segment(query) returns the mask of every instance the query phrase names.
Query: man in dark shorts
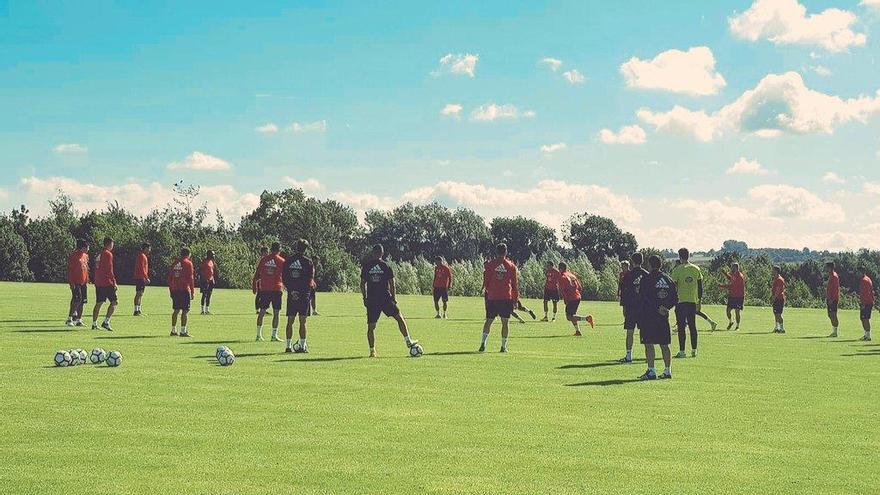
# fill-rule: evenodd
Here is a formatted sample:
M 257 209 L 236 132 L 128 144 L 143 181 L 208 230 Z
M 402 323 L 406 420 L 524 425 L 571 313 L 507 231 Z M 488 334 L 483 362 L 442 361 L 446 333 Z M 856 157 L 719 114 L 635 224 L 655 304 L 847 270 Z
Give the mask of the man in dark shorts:
M 660 271 L 662 262 L 659 256 L 653 254 L 649 259 L 650 273 L 642 278 L 639 288 L 639 318 L 640 339 L 645 348 L 647 371 L 638 380 L 671 379 L 671 353 L 669 347 L 671 340 L 671 331 L 668 317 L 670 311 L 679 302 L 675 283 L 671 278 Z M 665 368 L 664 373 L 658 376 L 654 367 L 655 357 L 655 344 L 660 346 Z
M 399 330 L 404 339 L 406 346 L 410 348 L 418 344 L 418 341 L 411 339 L 404 319 L 401 314 L 396 301 L 396 292 L 393 272 L 390 266 L 382 260 L 384 249 L 380 243 L 372 247 L 371 255 L 363 262 L 360 287 L 367 314 L 367 337 L 371 358 L 378 357 L 375 348 L 375 328 L 380 317 L 383 313 L 397 322 Z
M 630 364 L 633 362 L 632 355 L 632 351 L 634 343 L 634 334 L 638 324 L 639 300 L 640 284 L 643 279 L 649 273 L 642 267 L 643 261 L 643 254 L 637 252 L 632 254 L 631 258 L 632 266 L 623 278 L 621 282 L 621 304 L 623 308 L 624 316 L 624 328 L 626 332 L 626 355 L 618 361 L 622 364 Z
M 435 319 L 447 318 L 448 314 L 448 309 L 449 289 L 451 288 L 452 278 L 451 270 L 442 256 L 437 256 L 434 261 L 434 276 L 432 284 L 434 305 L 436 312 Z M 442 300 L 442 312 L 440 305 Z
M 775 323 L 774 333 L 785 334 L 783 314 L 786 300 L 785 280 L 781 275 L 781 266 L 774 266 L 772 269 L 773 282 L 772 283 L 772 304 Z
M 730 273 L 722 269 L 722 274 L 728 279 L 728 284 L 719 284 L 719 288 L 726 289 L 728 294 L 726 313 L 728 320 L 727 330 L 731 330 L 734 326 L 734 314 L 736 323 L 735 330 L 739 330 L 741 322 L 741 313 L 744 308 L 745 290 L 745 277 L 740 268 L 739 263 L 732 263 Z
M 115 277 L 113 252 L 114 242 L 112 238 L 106 237 L 103 242 L 103 249 L 96 260 L 96 266 L 94 283 L 96 287 L 96 303 L 93 310 L 93 317 L 92 330 L 98 330 L 98 320 L 103 302 L 110 302 L 103 322 L 100 327 L 108 331 L 113 331 L 110 321 L 118 302 L 117 293 L 117 282 Z
M 180 257 L 171 264 L 168 277 L 169 290 L 172 301 L 172 320 L 171 336 L 191 337 L 187 329 L 188 315 L 195 292 L 194 267 L 190 257 L 190 250 L 185 247 L 180 250 Z M 178 316 L 180 316 L 180 331 L 179 335 L 177 328 Z
M 558 304 L 560 297 L 558 287 L 558 282 L 559 272 L 552 261 L 547 261 L 545 269 L 545 283 L 543 295 L 543 304 L 544 316 L 541 322 L 555 321 L 558 310 Z M 548 302 L 552 301 L 553 311 L 552 321 L 548 317 Z
M 315 272 L 313 279 L 310 286 L 311 316 L 320 316 L 320 314 L 317 310 L 316 303 L 317 281 L 316 283 L 317 275 L 317 271 L 320 260 L 319 256 L 315 255 L 312 257 L 312 261 Z
M 282 341 L 278 336 L 278 328 L 282 304 L 283 286 L 282 276 L 285 259 L 280 255 L 281 247 L 280 242 L 273 242 L 271 252 L 261 259 L 256 269 L 252 283 L 252 289 L 257 296 L 257 304 L 258 310 L 256 326 L 256 341 L 263 341 L 262 331 L 264 316 L 271 305 L 273 311 L 272 330 L 271 340 L 277 342 Z
M 151 251 L 151 245 L 145 242 L 141 246 L 141 248 L 136 257 L 134 266 L 133 277 L 135 284 L 134 311 L 133 316 L 142 316 L 142 311 L 141 304 L 146 285 L 150 284 L 149 271 L 149 255 Z
M 80 327 L 84 326 L 82 319 L 82 314 L 84 306 L 87 302 L 87 285 L 89 281 L 89 266 L 88 243 L 85 239 L 77 239 L 76 248 L 71 254 L 68 259 L 68 264 L 67 277 L 71 292 L 71 298 L 66 326 L 76 326 Z
M 211 315 L 210 309 L 211 300 L 216 281 L 217 272 L 215 258 L 215 252 L 212 250 L 207 250 L 205 258 L 200 264 L 200 281 L 201 303 L 201 315 Z
M 875 298 L 873 282 L 869 275 L 867 268 L 863 266 L 862 271 L 863 276 L 860 282 L 860 289 L 859 293 L 860 305 L 860 319 L 862 323 L 864 334 L 860 340 L 865 341 L 871 341 L 871 317 L 875 303 Z
M 561 294 L 564 301 L 566 318 L 573 326 L 575 330 L 574 336 L 580 337 L 582 334 L 580 330 L 579 322 L 584 321 L 594 328 L 594 323 L 592 315 L 581 316 L 577 314 L 582 298 L 582 287 L 580 282 L 576 275 L 569 271 L 566 263 L 560 262 L 558 270 L 559 274 L 557 278 L 558 284 L 558 293 Z
M 257 281 L 257 291 L 255 294 L 254 305 L 256 314 L 259 314 L 260 310 L 259 305 L 260 305 L 259 300 L 260 302 L 259 295 L 259 281 Z M 260 260 L 269 254 L 269 248 L 266 246 L 261 246 L 259 249 L 259 254 Z
M 481 344 L 478 352 L 484 352 L 492 324 L 496 318 L 500 318 L 502 327 L 501 352 L 506 354 L 509 331 L 509 320 L 519 298 L 518 283 L 518 270 L 515 264 L 507 258 L 507 246 L 503 242 L 496 246 L 497 257 L 486 263 L 484 270 L 484 285 L 486 293 L 486 318 L 483 328 Z
M 825 265 L 826 272 L 828 276 L 826 288 L 826 303 L 828 316 L 832 326 L 832 333 L 828 336 L 835 339 L 838 335 L 839 322 L 838 313 L 840 294 L 840 281 L 838 273 L 836 271 L 836 266 L 833 261 L 829 261 Z
M 300 239 L 293 246 L 294 255 L 286 259 L 283 271 L 283 283 L 288 292 L 287 299 L 287 308 L 286 343 L 285 352 L 308 353 L 306 322 L 311 313 L 311 287 L 314 275 L 314 264 L 305 254 L 309 246 L 306 240 Z M 297 316 L 299 316 L 299 337 L 298 344 L 295 348 L 292 344 L 293 332 L 293 324 Z

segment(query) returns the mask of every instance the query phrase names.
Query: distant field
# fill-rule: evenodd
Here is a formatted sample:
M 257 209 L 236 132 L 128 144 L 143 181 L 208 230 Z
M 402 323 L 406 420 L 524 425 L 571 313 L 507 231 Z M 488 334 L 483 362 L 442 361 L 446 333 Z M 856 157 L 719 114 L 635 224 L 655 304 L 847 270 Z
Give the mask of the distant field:
M 68 294 L 66 286 L 0 283 L 0 390 L 4 399 L 0 429 L 0 493 L 178 494 L 323 493 L 565 493 L 660 494 L 878 493 L 880 342 L 862 343 L 857 312 L 842 311 L 842 338 L 830 340 L 823 310 L 787 310 L 787 336 L 768 334 L 773 321 L 768 309 L 747 308 L 741 332 L 701 332 L 700 358 L 674 361 L 672 381 L 644 383 L 630 381 L 643 371 L 643 350 L 636 348 L 637 365 L 615 365 L 624 350 L 619 307 L 613 303 L 585 303 L 600 325 L 580 339 L 573 338 L 567 322 L 514 324 L 509 355 L 500 355 L 497 325 L 485 355 L 478 354 L 482 299 L 453 298 L 449 321 L 434 321 L 431 297 L 403 296 L 400 305 L 427 354 L 411 360 L 392 321 L 381 321 L 377 337 L 380 359 L 367 359 L 364 314 L 358 295 L 319 294 L 320 316 L 310 320 L 310 355 L 284 355 L 282 343 L 254 343 L 253 297 L 246 291 L 216 291 L 213 317 L 191 316 L 192 340 L 169 337 L 167 289 L 149 288 L 144 301 L 145 318 L 130 317 L 132 288 L 123 286 L 115 333 L 63 327 Z M 120 368 L 88 365 L 65 369 L 53 368 L 52 357 L 57 348 L 119 349 L 125 358 Z M 230 346 L 239 358 L 231 368 L 217 367 L 212 354 L 221 343 Z M 723 307 L 707 307 L 703 310 L 723 320 Z

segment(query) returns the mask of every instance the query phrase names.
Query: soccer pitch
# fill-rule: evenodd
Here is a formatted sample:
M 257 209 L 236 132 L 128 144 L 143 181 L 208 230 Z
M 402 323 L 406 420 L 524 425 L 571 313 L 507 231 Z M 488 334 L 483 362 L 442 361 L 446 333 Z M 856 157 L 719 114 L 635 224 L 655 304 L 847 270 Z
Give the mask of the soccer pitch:
M 787 309 L 786 335 L 771 335 L 772 317 L 767 308 L 746 308 L 742 331 L 710 333 L 701 319 L 700 357 L 673 361 L 673 381 L 630 382 L 644 370 L 643 349 L 635 347 L 636 365 L 614 364 L 624 354 L 620 310 L 616 303 L 583 303 L 599 326 L 574 339 L 568 322 L 511 324 L 510 354 L 499 355 L 500 327 L 496 324 L 486 354 L 477 354 L 484 306 L 479 298 L 452 298 L 449 321 L 436 321 L 429 296 L 402 296 L 399 303 L 426 355 L 411 359 L 392 320 L 382 319 L 377 330 L 378 359 L 367 359 L 364 310 L 357 294 L 318 294 L 319 317 L 310 318 L 309 355 L 283 354 L 283 343 L 254 342 L 253 295 L 245 291 L 216 290 L 212 316 L 191 315 L 189 339 L 168 337 L 170 302 L 165 288 L 147 288 L 143 318 L 130 317 L 133 287 L 121 287 L 114 333 L 63 327 L 69 294 L 66 286 L 4 283 L 0 285 L 0 383 L 4 400 L 0 436 L 0 493 L 53 493 L 74 491 L 93 494 L 406 493 L 745 493 L 877 493 L 877 471 L 880 342 L 856 342 L 862 334 L 856 312 L 841 311 L 841 338 L 826 339 L 829 327 L 824 311 Z M 124 360 L 118 369 L 95 364 L 56 369 L 51 360 L 56 349 L 121 350 Z M 223 343 L 232 348 L 238 358 L 232 367 L 217 366 L 213 351 Z M 722 307 L 706 307 L 708 314 L 724 321 Z M 525 303 L 537 312 L 540 301 Z

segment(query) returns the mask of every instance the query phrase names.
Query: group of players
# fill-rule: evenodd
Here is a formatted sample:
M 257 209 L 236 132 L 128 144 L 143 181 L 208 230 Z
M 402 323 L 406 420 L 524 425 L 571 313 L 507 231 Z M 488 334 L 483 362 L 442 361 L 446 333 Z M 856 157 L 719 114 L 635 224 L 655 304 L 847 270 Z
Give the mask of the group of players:
M 689 329 L 692 357 L 696 357 L 698 339 L 696 316 L 702 316 L 715 331 L 717 323 L 701 312 L 703 277 L 700 268 L 689 261 L 689 251 L 683 247 L 674 267 L 668 275 L 661 272 L 662 260 L 656 255 L 647 259 L 649 271 L 643 268 L 644 256 L 637 252 L 622 264 L 618 293 L 623 312 L 626 335 L 626 355 L 618 361 L 623 364 L 633 363 L 634 330 L 639 329 L 648 367 L 640 380 L 671 379 L 671 331 L 668 315 L 674 307 L 679 345 L 678 359 L 687 356 L 685 349 Z M 287 258 L 282 256 L 280 242 L 263 249 L 252 280 L 257 315 L 256 340 L 261 342 L 264 319 L 268 311 L 272 310 L 272 341 L 281 341 L 278 334 L 284 289 L 287 293 L 286 352 L 308 353 L 307 318 L 317 314 L 315 303 L 315 259 L 307 257 L 308 241 L 298 240 Z M 507 246 L 502 243 L 496 246 L 495 257 L 484 262 L 483 289 L 486 314 L 479 351 L 484 353 L 494 320 L 501 319 L 501 353 L 507 352 L 510 317 L 523 321 L 515 311 L 526 311 L 535 320 L 537 315 L 520 303 L 517 265 L 507 257 Z M 407 347 L 416 346 L 397 302 L 393 270 L 384 260 L 384 248 L 377 244 L 362 265 L 360 289 L 367 316 L 367 340 L 371 357 L 377 357 L 374 332 L 381 314 L 394 319 Z M 595 326 L 592 315 L 579 315 L 578 310 L 584 295 L 580 280 L 563 262 L 556 265 L 548 261 L 543 298 L 544 322 L 556 321 L 559 301 L 563 300 L 566 319 L 572 324 L 575 336 L 582 336 L 580 322 Z M 172 306 L 171 336 L 190 337 L 187 326 L 191 302 L 195 299 L 196 272 L 189 248 L 182 248 L 170 267 L 167 279 Z M 93 310 L 91 328 L 112 331 L 111 319 L 118 302 L 113 256 L 114 240 L 108 237 L 95 260 L 96 303 Z M 85 326 L 82 319 L 89 280 L 89 244 L 80 238 L 68 260 L 68 280 L 72 294 L 67 326 Z M 723 272 L 729 283 L 719 286 L 728 290 L 727 329 L 739 330 L 745 295 L 745 276 L 735 262 L 729 272 Z M 433 296 L 437 319 L 448 317 L 449 291 L 452 285 L 452 272 L 442 257 L 436 257 L 434 270 Z M 217 274 L 215 255 L 210 249 L 199 264 L 202 315 L 210 314 L 211 298 Z M 134 269 L 135 290 L 134 316 L 142 315 L 141 300 L 149 279 L 150 244 L 144 243 L 136 257 Z M 772 302 L 776 333 L 785 333 L 783 315 L 786 300 L 785 283 L 780 267 L 773 267 Z M 827 307 L 834 337 L 838 336 L 837 310 L 840 298 L 840 282 L 833 261 L 825 264 L 828 276 Z M 861 283 L 860 298 L 864 340 L 871 340 L 870 320 L 875 301 L 872 281 L 865 270 Z M 660 346 L 665 368 L 660 375 L 655 369 L 655 346 Z M 103 322 L 98 324 L 102 304 L 109 302 Z M 298 339 L 294 345 L 292 328 L 298 320 Z

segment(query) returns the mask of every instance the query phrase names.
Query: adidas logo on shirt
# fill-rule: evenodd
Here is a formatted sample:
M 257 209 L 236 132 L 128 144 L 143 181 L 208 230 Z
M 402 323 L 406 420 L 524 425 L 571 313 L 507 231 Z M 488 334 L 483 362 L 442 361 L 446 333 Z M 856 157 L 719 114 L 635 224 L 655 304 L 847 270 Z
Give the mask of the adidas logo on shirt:
M 295 260 L 292 264 L 291 267 L 294 269 L 302 269 L 302 266 L 299 260 Z
M 655 286 L 655 288 L 660 289 L 667 289 L 670 287 L 669 286 L 665 278 L 659 278 Z
M 277 266 L 274 259 L 269 259 L 265 264 L 266 267 L 269 268 L 276 268 Z
M 372 275 L 380 275 L 384 273 L 382 269 L 379 265 L 375 265 L 374 267 L 370 269 L 369 273 Z

